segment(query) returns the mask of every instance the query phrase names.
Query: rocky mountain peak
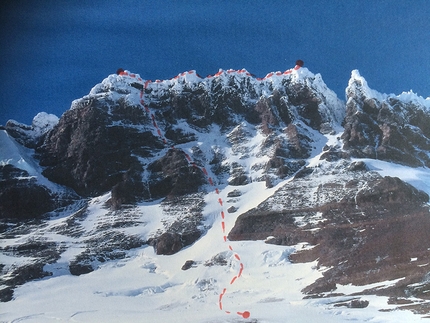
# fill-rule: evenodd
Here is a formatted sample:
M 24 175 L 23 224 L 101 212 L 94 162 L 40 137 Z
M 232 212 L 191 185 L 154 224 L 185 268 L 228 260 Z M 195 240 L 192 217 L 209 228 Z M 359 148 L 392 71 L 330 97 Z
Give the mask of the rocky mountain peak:
M 381 101 L 384 99 L 384 95 L 370 88 L 365 78 L 361 76 L 359 70 L 354 70 L 351 72 L 351 76 L 348 82 L 348 85 L 345 91 L 347 100 L 351 99 L 350 98 L 363 100 L 368 99 L 375 99 Z
M 327 269 L 320 278 L 302 290 L 311 297 L 328 297 L 341 284 L 364 284 L 366 277 L 372 282 L 405 278 L 394 286 L 370 292 L 388 296 L 424 298 L 428 282 L 428 247 L 418 242 L 426 239 L 430 225 L 428 214 L 429 189 L 424 192 L 395 176 L 381 171 L 381 167 L 408 167 L 418 174 L 417 168 L 430 167 L 430 102 L 410 93 L 385 95 L 371 89 L 357 70 L 353 71 L 346 90 L 346 102 L 341 101 L 324 83 L 321 76 L 299 67 L 283 72 L 273 72 L 260 79 L 245 70 L 222 70 L 203 78 L 194 71 L 184 72 L 169 80 L 148 81 L 128 71 L 110 75 L 83 97 L 74 101 L 60 119 L 46 114 L 38 114 L 30 127 L 11 121 L 0 132 L 1 171 L 0 184 L 0 215 L 6 246 L 1 250 L 11 257 L 36 253 L 35 261 L 17 268 L 5 264 L 0 266 L 4 273 L 2 299 L 10 301 L 15 287 L 25 281 L 49 275 L 44 267 L 68 256 L 64 270 L 73 275 L 82 275 L 98 269 L 104 263 L 128 257 L 133 249 L 149 246 L 154 248 L 155 255 L 170 255 L 180 253 L 184 247 L 194 248 L 201 239 L 207 239 L 217 220 L 214 214 L 222 214 L 223 232 L 225 228 L 224 216 L 228 213 L 233 219 L 224 240 L 263 240 L 267 243 L 286 246 L 309 246 L 286 257 L 292 262 L 314 261 Z M 192 270 L 203 263 L 224 266 L 231 263 L 220 253 L 209 256 L 208 262 L 187 260 L 185 268 Z M 23 231 L 22 220 L 31 218 L 40 221 Z M 400 236 L 408 241 L 404 246 L 397 243 Z M 62 254 L 76 245 L 80 250 Z M 408 239 L 408 230 L 414 231 L 414 239 Z M 65 238 L 60 242 L 52 241 L 52 236 Z M 406 270 L 400 272 L 391 268 L 395 265 Z
M 43 144 L 36 148 L 45 174 L 50 180 L 71 187 L 80 194 L 88 196 L 105 192 L 122 181 L 123 174 L 133 169 L 141 171 L 133 171 L 134 181 L 146 183 L 141 198 L 147 199 L 156 184 L 150 167 L 146 166 L 157 162 L 157 156 L 165 154 L 166 143 L 171 146 L 187 145 L 190 153 L 194 155 L 198 137 L 204 135 L 208 137 L 215 125 L 219 128 L 217 136 L 225 136 L 239 123 L 244 123 L 268 136 L 262 148 L 256 148 L 254 153 L 276 161 L 264 166 L 267 170 L 285 168 L 282 173 L 286 175 L 296 171 L 298 166 L 292 166 L 286 159 L 300 155 L 305 157 L 310 155 L 312 141 L 316 140 L 314 132 L 331 132 L 343 118 L 343 106 L 334 93 L 327 88 L 319 75 L 314 75 L 305 68 L 283 72 L 270 73 L 263 79 L 257 79 L 245 70 L 221 70 L 215 75 L 202 78 L 194 71 L 185 72 L 170 80 L 145 81 L 138 75 L 127 72 L 123 75 L 111 75 L 93 88 L 87 96 L 73 102 L 70 110 L 65 112 L 58 124 L 48 135 Z M 196 157 L 204 162 L 212 159 L 213 151 L 209 151 L 209 155 Z
M 366 157 L 391 161 L 412 166 L 430 166 L 428 151 L 430 146 L 429 116 L 430 106 L 430 100 L 425 100 L 412 93 L 403 93 L 398 96 L 392 95 L 383 95 L 369 88 L 364 78 L 359 75 L 358 71 L 353 71 L 346 92 L 348 100 L 346 104 L 346 115 L 344 123 L 345 130 L 342 136 L 345 149 L 349 150 L 354 157 Z

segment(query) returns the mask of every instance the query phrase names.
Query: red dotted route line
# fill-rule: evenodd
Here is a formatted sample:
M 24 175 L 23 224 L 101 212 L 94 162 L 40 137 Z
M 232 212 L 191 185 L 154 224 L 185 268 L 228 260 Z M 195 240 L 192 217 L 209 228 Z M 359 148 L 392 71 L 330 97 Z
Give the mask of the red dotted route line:
M 292 74 L 293 71 L 300 69 L 303 65 L 302 61 L 298 60 L 294 68 L 287 70 L 283 72 L 277 71 L 279 72 L 272 72 L 268 73 L 265 77 L 261 78 L 256 77 L 255 80 L 262 81 L 268 79 L 275 75 L 277 76 L 286 75 Z M 224 70 L 220 69 L 216 74 L 212 75 L 207 75 L 207 79 L 220 76 L 224 73 L 230 74 L 234 73 L 239 74 L 244 74 L 248 76 L 253 77 L 254 75 L 250 73 L 245 69 L 237 70 L 232 69 Z M 204 78 L 193 70 L 182 73 L 170 79 L 171 80 L 175 80 L 188 74 L 195 74 L 198 78 L 202 79 Z M 135 78 L 140 81 L 143 82 L 142 78 L 138 77 L 136 74 L 127 72 L 127 71 L 122 70 L 117 74 L 123 76 L 128 76 L 132 78 Z M 154 81 L 147 80 L 145 83 L 145 90 L 148 83 L 160 83 L 164 81 L 158 79 Z
M 154 127 L 158 135 L 165 145 L 167 146 L 168 142 L 158 126 L 155 117 L 144 100 L 144 95 L 148 85 L 153 81 L 146 80 L 140 93 L 140 103 L 151 118 Z M 184 154 L 189 164 L 196 168 L 200 168 L 206 177 L 209 184 L 215 187 L 216 194 L 219 195 L 220 193 L 219 189 L 215 186 L 205 167 L 199 167 L 185 151 Z M 239 263 L 239 272 L 231 279 L 230 284 L 231 285 L 239 278 L 241 277 L 244 269 L 244 266 L 238 253 L 234 251 L 232 246 L 228 244 L 228 248 L 233 252 L 235 258 Z M 255 78 L 260 81 L 267 79 L 275 75 L 279 76 L 291 74 L 293 70 L 298 70 L 303 64 L 303 62 L 298 61 L 294 69 L 290 69 L 282 73 L 280 72 L 273 72 L 268 74 L 263 78 Z M 225 213 L 223 209 L 221 211 L 221 226 L 224 242 L 227 242 L 225 218 Z M 127 76 L 143 83 L 143 79 L 132 73 L 124 71 L 117 73 L 122 76 Z M 223 311 L 223 298 L 227 291 L 225 286 L 219 296 L 219 309 Z M 231 69 L 226 71 L 229 74 L 234 73 L 245 74 L 248 76 L 253 76 L 244 69 L 236 71 Z M 246 319 L 250 317 L 250 311 L 245 311 L 243 312 L 236 312 L 236 314 Z M 220 76 L 225 71 L 221 70 L 214 75 L 210 75 L 206 78 L 210 78 Z M 192 74 L 196 72 L 190 70 L 189 72 L 185 72 L 173 78 L 176 79 L 187 74 Z M 222 208 L 223 208 L 223 203 L 222 198 L 218 197 L 218 202 Z M 231 314 L 233 312 L 226 310 L 224 310 L 226 314 Z M 154 81 L 157 83 L 163 82 L 159 80 Z M 170 148 L 176 149 L 173 144 Z M 196 75 L 201 78 L 197 73 Z

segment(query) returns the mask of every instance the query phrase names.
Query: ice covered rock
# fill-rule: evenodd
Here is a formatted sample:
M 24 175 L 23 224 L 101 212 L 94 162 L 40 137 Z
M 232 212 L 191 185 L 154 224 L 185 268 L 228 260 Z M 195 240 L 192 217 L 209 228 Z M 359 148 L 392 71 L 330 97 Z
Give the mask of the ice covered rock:
M 55 127 L 59 120 L 58 116 L 44 112 L 40 112 L 34 117 L 31 125 L 27 125 L 11 120 L 7 122 L 5 127 L 9 134 L 15 138 L 18 142 L 27 147 L 32 148 L 36 147 L 42 143 L 46 134 Z

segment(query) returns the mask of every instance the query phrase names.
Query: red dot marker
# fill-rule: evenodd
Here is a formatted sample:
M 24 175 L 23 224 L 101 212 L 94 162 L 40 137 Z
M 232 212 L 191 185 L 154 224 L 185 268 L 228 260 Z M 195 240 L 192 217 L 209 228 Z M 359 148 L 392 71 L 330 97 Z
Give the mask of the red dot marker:
M 247 318 L 251 317 L 250 316 L 250 312 L 248 311 L 246 311 L 242 313 L 240 312 L 238 312 L 236 313 L 246 319 Z

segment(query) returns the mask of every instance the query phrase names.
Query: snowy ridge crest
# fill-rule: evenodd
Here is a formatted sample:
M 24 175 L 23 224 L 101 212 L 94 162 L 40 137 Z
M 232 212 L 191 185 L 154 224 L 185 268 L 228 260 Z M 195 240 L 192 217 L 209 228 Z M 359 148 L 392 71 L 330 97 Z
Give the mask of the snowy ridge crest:
M 430 110 L 430 97 L 424 98 L 415 93 L 411 90 L 407 92 L 403 92 L 399 95 L 393 94 L 389 94 L 381 93 L 377 91 L 370 88 L 367 82 L 363 76 L 361 76 L 358 70 L 353 70 L 351 73 L 351 77 L 348 83 L 348 86 L 345 91 L 347 99 L 358 94 L 356 93 L 360 93 L 363 97 L 376 99 L 380 102 L 386 101 L 392 98 L 396 98 L 405 103 L 410 103 L 414 104 L 419 108 L 423 108 L 428 111 Z

